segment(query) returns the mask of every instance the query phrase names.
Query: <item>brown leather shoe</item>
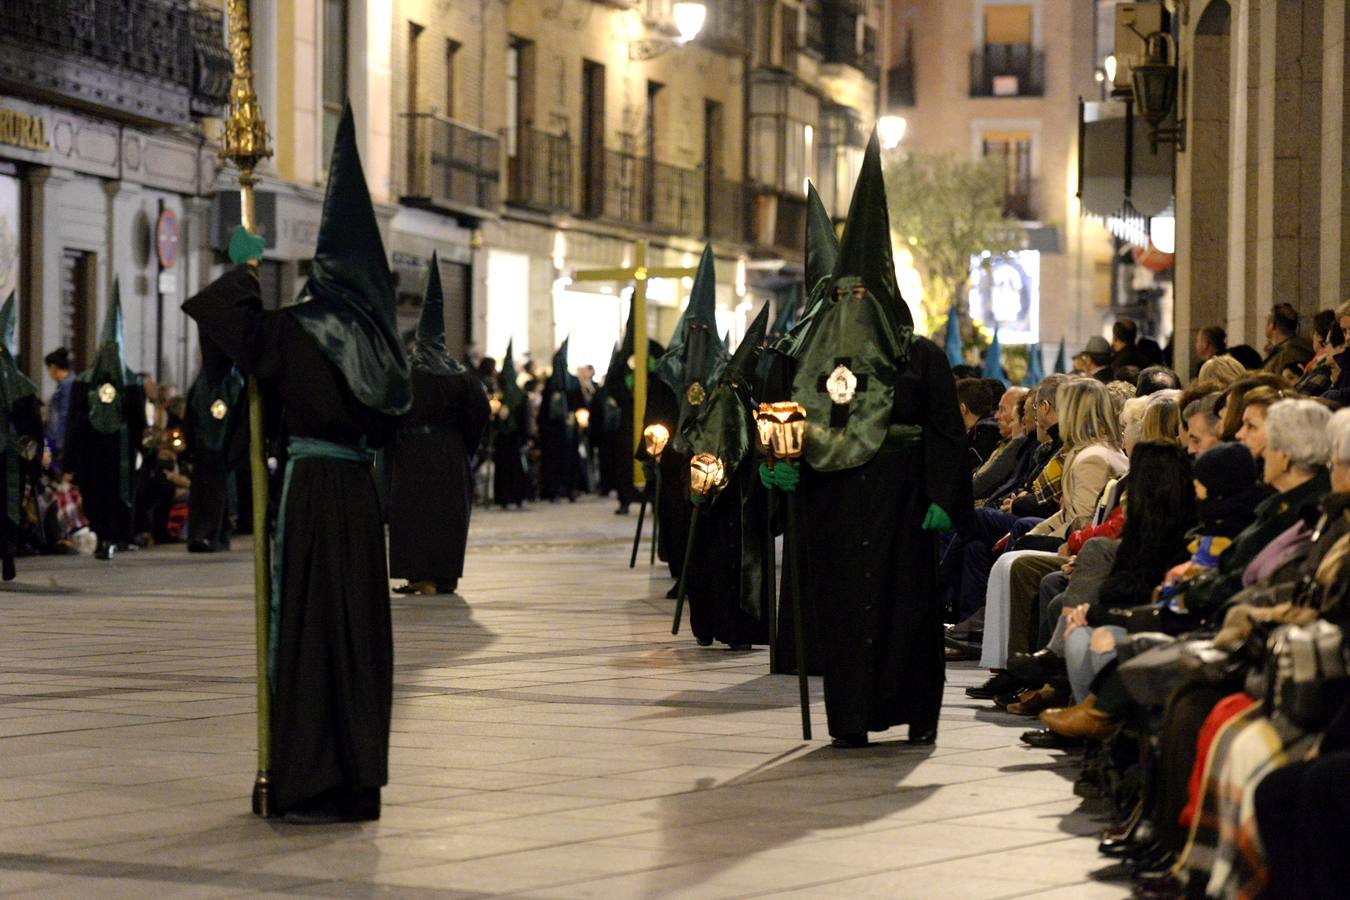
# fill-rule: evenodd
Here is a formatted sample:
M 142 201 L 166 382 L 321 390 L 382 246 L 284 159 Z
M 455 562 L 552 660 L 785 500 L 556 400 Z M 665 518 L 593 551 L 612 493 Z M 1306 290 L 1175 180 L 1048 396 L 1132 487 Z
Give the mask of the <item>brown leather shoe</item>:
M 1064 697 L 1050 685 L 1046 685 L 1041 688 L 1023 693 L 1017 700 L 1006 707 L 1007 712 L 1017 715 L 1030 716 L 1036 715 L 1045 710 L 1053 708 L 1058 704 L 1064 702 Z
M 1116 725 L 1109 715 L 1095 708 L 1095 697 L 1091 695 L 1082 702 L 1071 707 L 1046 709 L 1039 716 L 1041 722 L 1048 728 L 1061 736 L 1089 740 L 1103 740 L 1111 736 L 1116 730 Z

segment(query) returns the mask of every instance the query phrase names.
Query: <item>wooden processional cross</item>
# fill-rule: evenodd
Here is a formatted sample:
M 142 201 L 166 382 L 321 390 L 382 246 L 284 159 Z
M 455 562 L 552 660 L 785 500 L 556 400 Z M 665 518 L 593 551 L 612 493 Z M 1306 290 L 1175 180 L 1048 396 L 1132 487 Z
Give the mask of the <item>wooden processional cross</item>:
M 631 444 L 635 451 L 642 441 L 644 425 L 648 370 L 648 350 L 646 304 L 646 284 L 649 279 L 695 277 L 697 268 L 677 267 L 646 267 L 647 241 L 639 239 L 635 244 L 632 267 L 589 270 L 572 273 L 573 281 L 596 282 L 605 281 L 632 282 L 634 287 L 632 296 L 634 329 L 633 340 L 634 351 L 632 400 L 634 433 Z M 645 484 L 641 463 L 634 459 L 634 484 L 639 487 Z

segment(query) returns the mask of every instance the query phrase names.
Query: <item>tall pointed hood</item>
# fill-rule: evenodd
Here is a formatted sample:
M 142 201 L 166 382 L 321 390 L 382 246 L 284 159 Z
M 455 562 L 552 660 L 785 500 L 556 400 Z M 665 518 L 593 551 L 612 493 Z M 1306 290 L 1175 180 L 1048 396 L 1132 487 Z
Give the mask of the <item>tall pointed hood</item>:
M 1031 344 L 1028 348 L 1028 365 L 1022 380 L 1022 386 L 1029 387 L 1035 387 L 1044 377 L 1042 354 L 1039 342 Z
M 36 394 L 36 386 L 19 369 L 13 357 L 13 343 L 16 326 L 16 302 L 15 293 L 11 292 L 0 308 L 0 417 L 7 422 L 14 403 L 21 399 Z
M 341 373 L 357 400 L 377 411 L 392 415 L 406 412 L 411 403 L 408 362 L 396 329 L 394 281 L 388 265 L 359 155 L 351 106 L 345 105 L 336 131 L 317 244 L 301 304 L 289 308 Z
M 509 407 L 513 407 L 524 400 L 524 394 L 517 383 L 517 372 L 514 364 L 513 353 L 513 339 L 508 343 L 498 375 L 499 390 L 504 404 Z
M 784 337 L 778 338 L 775 343 L 775 349 L 790 356 L 796 357 L 803 347 L 823 300 L 828 294 L 838 256 L 839 246 L 833 223 L 813 184 L 808 184 L 805 236 L 805 299 L 800 316 Z
M 445 320 L 443 294 L 437 254 L 433 251 L 426 281 L 418 323 L 415 334 L 415 347 L 409 359 L 410 368 L 435 375 L 448 375 L 457 374 L 465 370 L 448 352 L 445 337 Z
M 1003 377 L 1001 342 L 996 322 L 992 340 L 986 355 L 982 371 L 982 377 L 1002 381 Z
M 811 292 L 821 280 L 833 275 L 839 253 L 839 243 L 833 222 L 813 183 L 809 183 L 807 195 L 805 244 L 805 281 L 807 293 Z
M 672 340 L 656 369 L 657 376 L 675 392 L 680 403 L 680 422 L 686 422 L 692 409 L 700 404 L 719 375 L 729 355 L 716 330 L 716 282 L 715 263 L 711 245 L 705 245 L 691 291 L 690 299 Z
M 98 385 L 111 384 L 118 392 L 123 387 L 139 384 L 139 378 L 126 367 L 124 351 L 124 333 L 119 281 L 115 278 L 113 282 L 110 301 L 100 332 L 99 344 L 91 365 L 78 376 L 78 380 Z
M 913 327 L 912 316 L 897 287 L 891 240 L 891 234 L 878 137 L 875 128 L 866 148 L 860 173 L 853 194 L 835 268 L 836 277 L 853 276 L 859 278 L 867 289 L 881 304 L 893 326 Z
M 752 391 L 753 387 L 752 383 L 763 349 L 768 327 L 769 304 L 765 302 L 747 330 L 736 350 L 727 363 L 721 376 L 720 383 L 729 385 L 738 390 Z
M 568 335 L 555 351 L 552 360 L 552 367 L 548 381 L 548 387 L 550 391 L 566 391 L 568 386 L 569 366 L 569 353 L 570 335 Z
M 944 349 L 949 364 L 954 367 L 965 363 L 959 320 L 959 315 L 954 302 L 950 309 L 946 329 Z

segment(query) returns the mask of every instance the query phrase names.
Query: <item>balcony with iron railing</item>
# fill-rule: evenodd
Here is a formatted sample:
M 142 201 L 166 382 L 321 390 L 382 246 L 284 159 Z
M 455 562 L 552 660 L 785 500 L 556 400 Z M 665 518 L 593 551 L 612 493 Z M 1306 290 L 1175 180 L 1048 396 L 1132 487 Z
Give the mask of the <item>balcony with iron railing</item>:
M 494 214 L 497 208 L 501 161 L 501 142 L 498 136 L 435 113 L 403 114 L 407 135 L 407 173 L 403 198 L 405 202 L 481 217 Z
M 508 137 L 507 180 L 507 204 L 541 212 L 574 212 L 576 207 L 573 186 L 574 158 L 572 141 L 568 135 L 556 135 L 526 127 L 519 130 L 514 137 L 514 147 Z
M 188 124 L 194 115 L 219 115 L 227 99 L 230 65 L 220 11 L 181 0 L 4 0 L 0 5 L 0 83 L 21 93 L 93 109 L 116 116 L 173 125 Z
M 1026 44 L 989 44 L 971 53 L 971 77 L 970 96 L 975 97 L 1040 97 L 1044 95 L 1044 53 Z
M 584 179 L 582 208 L 588 217 L 638 229 L 674 235 L 693 236 L 738 242 L 744 240 L 745 203 L 743 185 L 720 176 L 709 177 L 703 168 L 692 169 L 656 161 L 629 153 L 606 149 L 588 178 Z
M 1004 200 L 1003 207 L 1005 216 L 1022 221 L 1039 221 L 1039 185 L 1037 179 L 1029 179 L 1016 183 L 1005 184 Z

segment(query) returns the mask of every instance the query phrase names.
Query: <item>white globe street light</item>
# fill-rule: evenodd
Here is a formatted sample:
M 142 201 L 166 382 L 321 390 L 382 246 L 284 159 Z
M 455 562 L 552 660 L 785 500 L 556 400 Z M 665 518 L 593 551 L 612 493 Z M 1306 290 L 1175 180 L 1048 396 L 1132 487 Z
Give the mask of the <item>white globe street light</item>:
M 673 5 L 673 19 L 678 35 L 676 42 L 680 44 L 688 43 L 697 37 L 705 22 L 707 11 L 705 4 L 701 2 L 688 2 L 682 0 Z
M 877 124 L 878 135 L 881 147 L 888 150 L 894 149 L 900 144 L 904 137 L 907 129 L 907 120 L 903 117 L 892 115 L 880 117 Z

